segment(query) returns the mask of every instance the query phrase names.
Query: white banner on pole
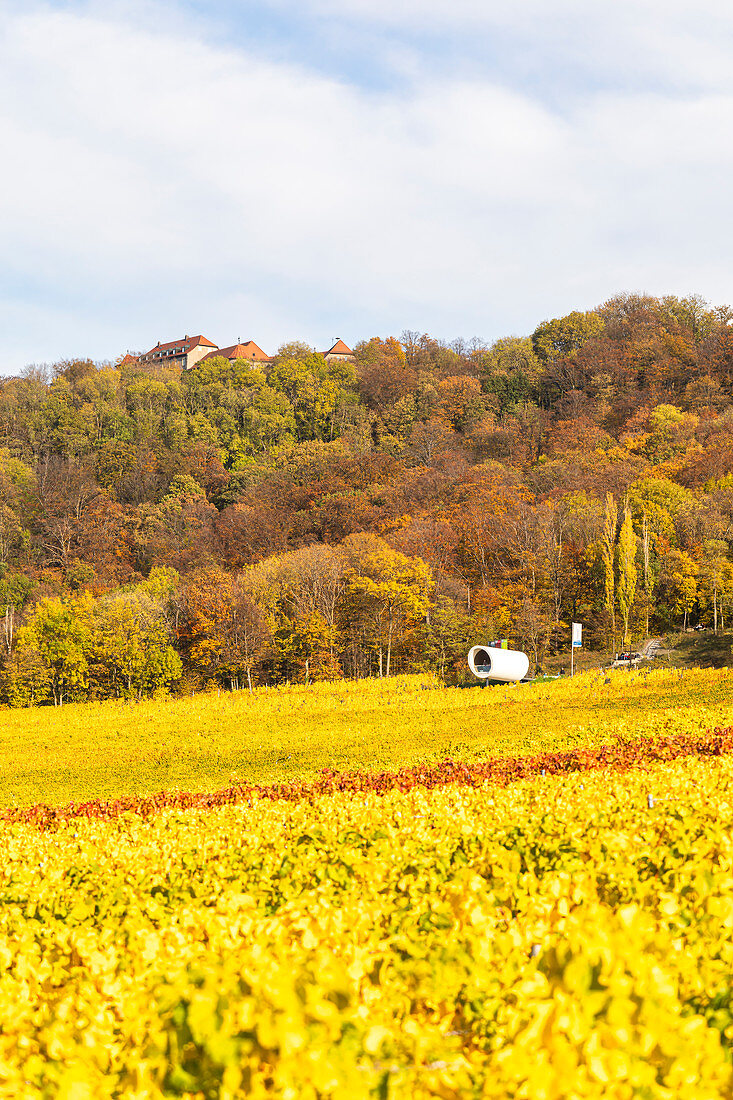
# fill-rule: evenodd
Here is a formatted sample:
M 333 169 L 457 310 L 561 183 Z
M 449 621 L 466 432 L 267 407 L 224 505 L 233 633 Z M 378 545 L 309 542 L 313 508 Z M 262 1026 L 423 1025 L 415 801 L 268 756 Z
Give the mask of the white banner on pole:
M 573 648 L 577 648 L 582 647 L 582 624 L 573 622 L 572 625 L 572 644 Z

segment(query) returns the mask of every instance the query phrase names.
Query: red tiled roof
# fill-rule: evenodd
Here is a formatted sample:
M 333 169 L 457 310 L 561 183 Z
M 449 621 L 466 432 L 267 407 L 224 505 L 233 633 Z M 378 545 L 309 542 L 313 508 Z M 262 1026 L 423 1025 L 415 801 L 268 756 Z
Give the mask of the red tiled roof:
M 215 357 L 221 356 L 230 360 L 239 359 L 244 359 L 257 362 L 269 362 L 270 358 L 260 347 L 250 340 L 245 342 L 244 344 L 240 343 L 224 348 L 218 349 L 205 355 L 200 362 L 204 362 Z
M 157 345 L 144 354 L 146 357 L 158 353 L 162 353 L 180 348 L 186 353 L 198 346 L 205 346 L 216 349 L 217 345 L 201 335 L 197 335 Z
M 322 354 L 327 355 L 331 354 L 344 355 L 354 355 L 353 351 L 347 346 L 343 340 L 338 339 L 334 345 Z

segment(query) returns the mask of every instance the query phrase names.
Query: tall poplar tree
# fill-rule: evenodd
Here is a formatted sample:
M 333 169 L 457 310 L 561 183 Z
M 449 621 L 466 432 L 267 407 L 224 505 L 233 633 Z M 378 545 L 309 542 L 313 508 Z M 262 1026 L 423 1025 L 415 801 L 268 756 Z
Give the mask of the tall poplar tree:
M 601 548 L 605 579 L 605 605 L 610 618 L 613 641 L 615 646 L 615 576 L 614 569 L 616 538 L 617 508 L 612 494 L 608 492 L 606 498 L 603 532 L 601 538 Z
M 637 539 L 633 529 L 631 511 L 626 503 L 618 543 L 618 574 L 617 597 L 624 624 L 624 647 L 629 645 L 629 618 L 635 595 L 637 578 L 636 557 Z
M 650 561 L 650 551 L 651 543 L 649 517 L 645 506 L 642 510 L 642 549 L 643 571 L 643 586 L 645 594 L 645 610 L 646 632 L 648 636 L 649 630 L 649 624 L 651 601 L 651 597 L 653 589 L 653 578 Z

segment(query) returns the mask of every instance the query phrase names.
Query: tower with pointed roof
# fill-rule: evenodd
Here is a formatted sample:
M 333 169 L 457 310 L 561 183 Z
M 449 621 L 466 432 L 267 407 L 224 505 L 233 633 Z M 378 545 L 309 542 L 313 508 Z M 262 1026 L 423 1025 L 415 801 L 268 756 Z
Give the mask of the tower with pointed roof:
M 323 353 L 323 357 L 328 361 L 349 361 L 354 359 L 354 352 L 347 346 L 343 340 L 337 338 L 336 342 L 328 350 Z

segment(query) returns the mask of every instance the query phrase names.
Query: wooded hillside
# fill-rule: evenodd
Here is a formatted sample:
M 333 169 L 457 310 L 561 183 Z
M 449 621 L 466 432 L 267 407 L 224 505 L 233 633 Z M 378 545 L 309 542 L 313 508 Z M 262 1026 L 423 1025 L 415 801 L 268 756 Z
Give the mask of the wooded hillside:
M 571 619 L 583 621 L 588 645 L 627 645 L 636 635 L 703 622 L 722 630 L 731 618 L 733 599 L 733 309 L 711 307 L 698 297 L 659 299 L 626 294 L 590 311 L 541 323 L 530 337 L 447 345 L 413 332 L 357 344 L 354 364 L 326 361 L 303 344 L 285 345 L 265 371 L 218 357 L 184 373 L 148 366 L 71 361 L 27 370 L 0 383 L 0 533 L 3 698 L 13 703 L 149 693 L 161 687 L 312 679 L 434 669 L 450 679 L 464 660 L 468 642 L 508 636 L 539 664 L 566 636 Z

